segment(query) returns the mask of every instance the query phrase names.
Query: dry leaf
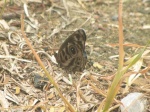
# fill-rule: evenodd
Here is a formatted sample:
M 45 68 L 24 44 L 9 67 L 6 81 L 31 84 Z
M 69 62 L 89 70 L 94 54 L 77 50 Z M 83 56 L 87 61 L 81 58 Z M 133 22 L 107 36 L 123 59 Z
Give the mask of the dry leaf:
M 15 90 L 15 94 L 19 94 L 20 92 L 20 87 L 15 87 L 16 91 Z
M 94 62 L 93 66 L 97 68 L 102 69 L 104 67 L 97 62 Z

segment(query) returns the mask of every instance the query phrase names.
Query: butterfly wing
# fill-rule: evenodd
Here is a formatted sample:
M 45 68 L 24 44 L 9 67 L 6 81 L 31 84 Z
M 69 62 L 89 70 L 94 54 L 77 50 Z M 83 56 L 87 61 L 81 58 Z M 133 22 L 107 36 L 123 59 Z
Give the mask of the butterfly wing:
M 87 61 L 87 55 L 86 57 L 85 47 L 86 35 L 83 29 L 80 29 L 76 31 L 65 40 L 61 46 L 57 54 L 56 52 L 55 55 L 57 61 L 60 66 L 61 67 L 68 70 L 69 71 L 74 71 L 72 72 L 78 71 L 82 71 L 84 68 Z

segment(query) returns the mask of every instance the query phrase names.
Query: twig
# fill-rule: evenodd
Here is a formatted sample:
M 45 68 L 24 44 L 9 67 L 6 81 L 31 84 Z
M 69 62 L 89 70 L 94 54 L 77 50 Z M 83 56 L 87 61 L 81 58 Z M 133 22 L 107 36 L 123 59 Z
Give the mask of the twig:
M 54 35 L 58 33 L 64 28 L 72 23 L 77 20 L 77 18 L 73 18 L 71 21 L 64 26 L 60 27 L 57 26 L 53 31 L 51 34 L 48 38 L 50 38 Z
M 84 25 L 90 20 L 94 13 L 92 13 L 91 16 L 89 16 L 85 22 L 78 27 L 80 28 Z
M 63 3 L 67 13 L 67 17 L 71 17 L 70 16 L 68 8 L 66 1 L 67 0 L 63 0 Z
M 10 56 L 4 55 L 0 55 L 0 60 L 1 58 L 8 59 L 14 59 L 25 62 L 30 62 L 28 63 L 32 62 L 32 61 L 24 59 L 20 59 L 15 56 L 8 55 Z
M 61 15 L 59 16 L 67 22 L 68 21 L 67 18 L 64 17 L 58 10 L 52 9 L 54 11 L 59 15 Z
M 77 0 L 80 5 L 85 9 L 87 9 L 83 3 L 82 4 L 81 0 Z

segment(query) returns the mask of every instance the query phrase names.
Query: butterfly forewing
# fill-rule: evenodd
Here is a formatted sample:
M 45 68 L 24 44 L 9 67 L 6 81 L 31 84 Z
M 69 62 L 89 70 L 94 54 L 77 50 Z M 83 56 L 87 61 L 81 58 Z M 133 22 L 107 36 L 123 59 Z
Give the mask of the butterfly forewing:
M 80 29 L 76 31 L 66 39 L 60 47 L 60 48 L 57 54 L 56 52 L 55 55 L 57 61 L 60 66 L 61 67 L 67 70 L 68 71 L 74 71 L 72 72 L 78 71 L 82 71 L 85 67 L 85 66 L 87 59 L 86 55 L 85 48 L 86 35 L 83 29 Z

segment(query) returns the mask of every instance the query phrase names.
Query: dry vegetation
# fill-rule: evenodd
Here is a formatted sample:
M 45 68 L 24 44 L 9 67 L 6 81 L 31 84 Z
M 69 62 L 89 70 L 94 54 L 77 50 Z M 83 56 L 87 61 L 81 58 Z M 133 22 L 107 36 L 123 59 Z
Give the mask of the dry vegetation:
M 25 21 L 25 31 L 26 35 L 33 47 L 40 57 L 46 68 L 53 77 L 63 94 L 71 105 L 76 109 L 81 112 L 85 111 L 88 112 L 96 111 L 98 107 L 106 97 L 108 89 L 112 81 L 114 73 L 116 73 L 118 65 L 118 0 L 42 0 L 29 0 L 27 4 L 18 0 L 13 0 L 5 3 L 5 0 L 1 0 L 0 3 L 0 47 L 0 105 L 1 103 L 0 109 L 8 108 L 9 111 L 21 112 L 22 111 L 39 111 L 41 109 L 53 112 L 68 111 L 67 107 L 59 96 L 57 91 L 47 78 L 41 78 L 45 74 L 37 62 L 21 33 L 21 22 L 20 18 L 23 13 L 25 14 L 24 23 Z M 125 60 L 126 60 L 133 56 L 136 51 L 141 47 L 146 45 L 150 35 L 150 3 L 140 0 L 126 0 L 123 4 L 123 25 L 125 49 Z M 87 36 L 86 49 L 88 60 L 85 71 L 81 73 L 71 74 L 73 81 L 71 82 L 68 74 L 54 63 L 54 59 L 50 57 L 57 51 L 64 40 L 74 31 L 80 28 L 84 28 Z M 149 104 L 150 84 L 150 72 L 147 68 L 150 66 L 149 50 L 147 49 L 145 54 L 142 58 L 140 68 L 138 71 L 145 69 L 148 71 L 143 71 L 141 76 L 137 78 L 127 90 L 124 89 L 126 83 L 125 79 L 116 97 L 118 101 L 129 93 L 134 91 L 144 93 L 148 100 Z M 113 102 L 112 107 L 120 103 L 118 102 Z M 150 104 L 146 110 L 150 110 Z M 118 108 L 111 111 L 116 112 Z M 42 83 L 38 83 L 40 78 Z M 133 72 L 133 69 L 129 70 Z

